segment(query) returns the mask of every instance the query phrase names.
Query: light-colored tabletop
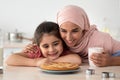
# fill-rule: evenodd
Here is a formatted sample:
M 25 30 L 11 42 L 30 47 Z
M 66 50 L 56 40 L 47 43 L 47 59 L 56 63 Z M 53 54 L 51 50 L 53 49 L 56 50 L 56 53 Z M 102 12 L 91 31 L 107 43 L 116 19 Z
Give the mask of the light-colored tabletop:
M 26 67 L 10 66 L 5 66 L 4 69 L 4 73 L 2 74 L 0 74 L 0 80 L 120 80 L 120 66 L 116 66 L 104 67 L 99 67 L 95 68 L 95 74 L 91 75 L 86 75 L 86 71 L 89 67 L 88 64 L 84 64 L 80 66 L 80 71 L 79 71 L 75 73 L 63 74 L 54 74 L 42 72 L 38 67 Z M 115 73 L 115 78 L 103 78 L 101 77 L 102 73 L 103 72 L 111 72 Z

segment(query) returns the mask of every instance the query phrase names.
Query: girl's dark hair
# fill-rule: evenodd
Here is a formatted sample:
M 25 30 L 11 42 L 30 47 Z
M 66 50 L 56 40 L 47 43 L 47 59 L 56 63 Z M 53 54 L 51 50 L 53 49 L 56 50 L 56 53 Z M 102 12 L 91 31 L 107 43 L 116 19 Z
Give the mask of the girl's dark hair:
M 60 35 L 59 30 L 59 25 L 57 23 L 48 21 L 45 21 L 41 23 L 36 29 L 34 34 L 34 38 L 33 43 L 37 44 L 39 46 L 40 43 L 42 38 L 45 33 L 53 35 L 59 39 L 61 39 L 63 43 L 64 49 L 66 46 Z

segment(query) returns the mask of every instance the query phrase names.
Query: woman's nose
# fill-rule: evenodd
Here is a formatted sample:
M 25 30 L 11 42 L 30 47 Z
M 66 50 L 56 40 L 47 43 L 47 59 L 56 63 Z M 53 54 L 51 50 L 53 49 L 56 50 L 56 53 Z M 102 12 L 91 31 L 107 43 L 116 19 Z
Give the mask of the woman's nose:
M 68 41 L 72 41 L 72 36 L 69 32 L 66 36 L 66 38 Z

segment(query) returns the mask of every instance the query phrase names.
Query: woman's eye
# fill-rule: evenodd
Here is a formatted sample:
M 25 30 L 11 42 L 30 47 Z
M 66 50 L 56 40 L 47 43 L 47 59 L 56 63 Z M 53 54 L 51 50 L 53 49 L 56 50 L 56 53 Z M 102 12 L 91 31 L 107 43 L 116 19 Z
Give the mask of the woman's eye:
M 68 32 L 65 30 L 61 29 L 60 32 Z
M 74 30 L 71 32 L 79 32 L 79 30 Z

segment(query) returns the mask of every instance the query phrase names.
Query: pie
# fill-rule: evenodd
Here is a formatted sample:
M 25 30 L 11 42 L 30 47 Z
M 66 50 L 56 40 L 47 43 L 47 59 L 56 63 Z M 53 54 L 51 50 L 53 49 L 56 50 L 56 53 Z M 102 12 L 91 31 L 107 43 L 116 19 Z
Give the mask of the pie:
M 48 70 L 59 70 L 57 71 L 64 70 L 74 70 L 79 68 L 79 65 L 74 63 L 66 62 L 52 62 L 50 63 L 46 63 L 40 66 L 41 69 Z

